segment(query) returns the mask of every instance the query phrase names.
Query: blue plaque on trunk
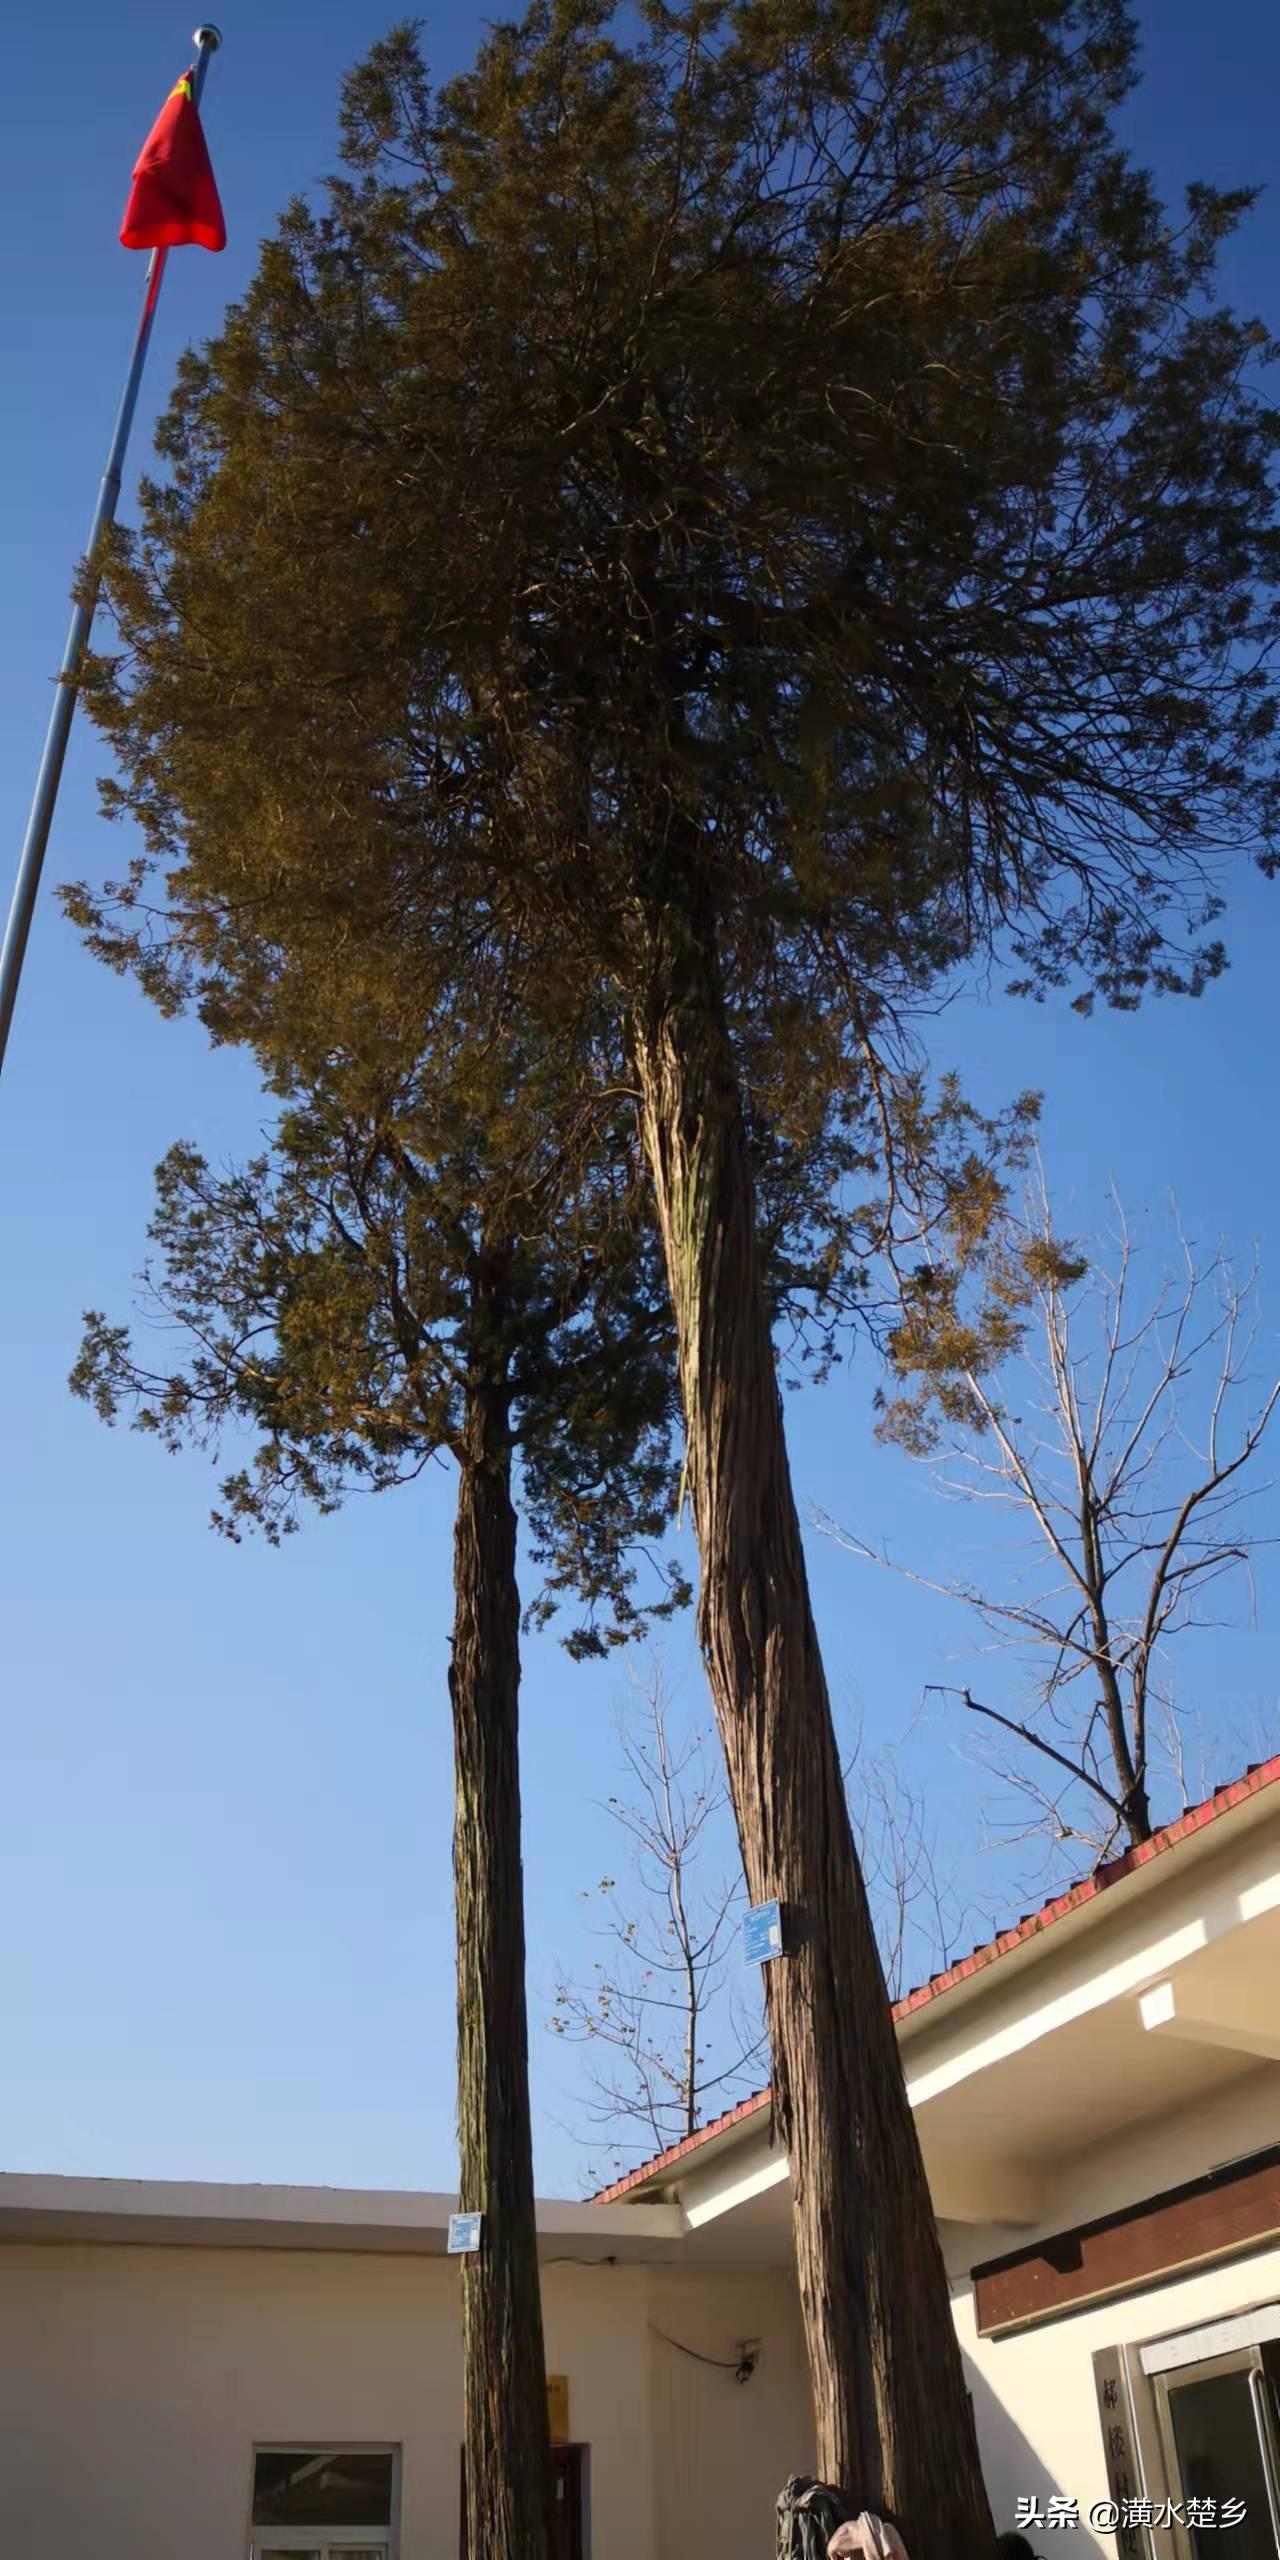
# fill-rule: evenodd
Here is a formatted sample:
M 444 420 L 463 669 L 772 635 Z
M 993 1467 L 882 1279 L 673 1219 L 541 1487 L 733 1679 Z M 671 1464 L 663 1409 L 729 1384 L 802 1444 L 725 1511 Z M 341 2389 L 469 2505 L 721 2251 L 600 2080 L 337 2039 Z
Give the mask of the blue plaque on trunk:
M 742 1933 L 744 1961 L 749 1964 L 758 1964 L 780 1955 L 783 1951 L 781 1909 L 780 1902 L 774 1900 L 749 1911 L 744 1919 Z

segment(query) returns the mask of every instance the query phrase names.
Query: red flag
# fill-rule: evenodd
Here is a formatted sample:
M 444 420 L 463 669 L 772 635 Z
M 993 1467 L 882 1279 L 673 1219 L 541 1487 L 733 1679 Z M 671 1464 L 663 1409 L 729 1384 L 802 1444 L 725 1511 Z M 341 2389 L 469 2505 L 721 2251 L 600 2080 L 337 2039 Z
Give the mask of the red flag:
M 132 173 L 132 184 L 120 236 L 126 248 L 147 250 L 193 244 L 218 252 L 226 246 L 225 222 L 188 71 L 176 84 L 154 125 Z

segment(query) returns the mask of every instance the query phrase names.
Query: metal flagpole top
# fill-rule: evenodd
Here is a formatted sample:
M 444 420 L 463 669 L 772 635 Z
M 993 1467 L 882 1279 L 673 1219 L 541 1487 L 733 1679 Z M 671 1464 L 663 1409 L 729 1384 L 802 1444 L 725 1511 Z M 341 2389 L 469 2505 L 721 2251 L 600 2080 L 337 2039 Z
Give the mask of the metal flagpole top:
M 211 22 L 197 27 L 193 35 L 196 51 L 191 90 L 193 104 L 199 107 L 206 73 L 213 56 L 220 49 L 223 40 L 220 29 Z
M 160 287 L 169 253 L 168 248 L 154 247 L 148 259 L 143 308 L 91 530 L 87 554 L 93 581 L 75 604 L 60 671 L 8 919 L 0 949 L 0 1064 L 2 1068 L 82 670 L 97 598 L 99 545 L 106 528 L 114 522 L 127 446 Z M 206 22 L 193 31 L 197 51 L 190 86 L 191 103 L 198 108 L 208 62 L 223 43 L 220 28 Z

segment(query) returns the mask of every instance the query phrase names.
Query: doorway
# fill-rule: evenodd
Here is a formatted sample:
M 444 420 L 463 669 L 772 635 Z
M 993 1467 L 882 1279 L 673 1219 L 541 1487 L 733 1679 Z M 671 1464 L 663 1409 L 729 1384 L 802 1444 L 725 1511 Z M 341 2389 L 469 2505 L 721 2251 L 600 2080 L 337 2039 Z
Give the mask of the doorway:
M 588 2448 L 580 2443 L 551 2447 L 551 2502 L 548 2532 L 549 2560 L 588 2560 L 588 2541 L 586 2532 Z M 464 2447 L 460 2469 L 461 2490 L 459 2560 L 467 2560 L 466 2468 Z

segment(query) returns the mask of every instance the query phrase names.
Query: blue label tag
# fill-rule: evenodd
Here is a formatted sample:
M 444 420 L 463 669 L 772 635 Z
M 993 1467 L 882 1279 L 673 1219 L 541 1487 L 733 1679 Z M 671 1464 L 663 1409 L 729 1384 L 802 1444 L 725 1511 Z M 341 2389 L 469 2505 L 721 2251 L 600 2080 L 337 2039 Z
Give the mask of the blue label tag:
M 774 1900 L 748 1911 L 743 1921 L 742 1936 L 744 1962 L 750 1964 L 761 1963 L 782 1954 L 781 1904 Z
M 447 2254 L 470 2254 L 479 2251 L 483 2216 L 479 2213 L 456 2213 L 449 2218 L 447 2241 Z

